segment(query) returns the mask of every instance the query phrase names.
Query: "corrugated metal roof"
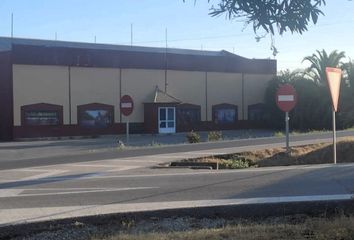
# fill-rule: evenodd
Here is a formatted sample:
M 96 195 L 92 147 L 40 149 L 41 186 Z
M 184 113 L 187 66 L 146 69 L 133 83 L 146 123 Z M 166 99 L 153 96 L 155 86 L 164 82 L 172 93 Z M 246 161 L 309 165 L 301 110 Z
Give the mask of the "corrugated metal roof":
M 168 53 L 186 55 L 211 56 L 232 56 L 244 58 L 224 50 L 218 51 L 206 51 L 186 49 L 168 48 L 149 47 L 137 46 L 118 45 L 110 44 L 102 44 L 79 42 L 60 41 L 50 40 L 32 39 L 18 38 L 0 37 L 0 51 L 7 51 L 11 50 L 12 44 L 19 45 L 26 45 L 48 47 L 56 47 L 79 48 L 87 49 L 108 50 L 114 50 L 134 52 L 164 53 Z

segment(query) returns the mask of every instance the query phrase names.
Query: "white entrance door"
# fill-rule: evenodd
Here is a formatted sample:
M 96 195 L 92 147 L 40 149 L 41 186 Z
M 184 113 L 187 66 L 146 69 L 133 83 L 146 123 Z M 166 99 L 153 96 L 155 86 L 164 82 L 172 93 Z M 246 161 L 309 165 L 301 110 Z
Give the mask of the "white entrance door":
M 159 133 L 175 133 L 176 131 L 176 125 L 175 121 L 176 117 L 175 116 L 175 107 L 160 107 L 158 113 L 158 117 L 159 123 L 158 121 L 159 127 Z

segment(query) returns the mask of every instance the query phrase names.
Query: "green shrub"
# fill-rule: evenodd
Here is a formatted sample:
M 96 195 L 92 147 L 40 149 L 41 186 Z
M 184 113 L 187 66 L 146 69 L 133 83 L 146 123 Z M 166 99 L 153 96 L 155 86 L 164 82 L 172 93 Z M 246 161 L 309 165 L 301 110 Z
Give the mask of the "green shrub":
M 283 132 L 279 131 L 278 131 L 274 133 L 274 137 L 284 137 L 285 136 Z
M 219 163 L 219 167 L 225 169 L 238 169 L 249 168 L 257 165 L 251 160 L 246 158 L 234 156 L 233 158 L 225 160 L 223 160 Z
M 212 131 L 208 133 L 208 141 L 218 141 L 222 139 L 223 138 L 222 133 L 221 131 Z
M 187 134 L 186 137 L 188 142 L 191 143 L 199 143 L 200 141 L 200 135 L 196 132 L 194 132 L 193 130 Z

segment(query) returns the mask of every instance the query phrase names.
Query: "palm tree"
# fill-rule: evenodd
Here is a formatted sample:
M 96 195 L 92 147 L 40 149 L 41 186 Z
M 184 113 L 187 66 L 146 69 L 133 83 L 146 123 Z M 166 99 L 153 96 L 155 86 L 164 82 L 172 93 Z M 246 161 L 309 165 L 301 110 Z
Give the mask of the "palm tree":
M 326 82 L 326 67 L 338 67 L 341 65 L 341 61 L 344 57 L 345 59 L 345 54 L 342 50 L 342 52 L 338 52 L 337 50 L 333 51 L 328 55 L 326 51 L 324 50 L 321 51 L 317 50 L 316 53 L 311 56 L 308 56 L 304 58 L 302 62 L 307 61 L 311 63 L 310 67 L 306 69 L 306 74 L 314 81 L 319 84 L 325 84 Z
M 297 69 L 292 71 L 288 69 L 281 71 L 278 73 L 276 78 L 277 78 L 280 83 L 292 83 L 299 79 L 302 79 L 304 76 L 304 70 L 302 69 Z

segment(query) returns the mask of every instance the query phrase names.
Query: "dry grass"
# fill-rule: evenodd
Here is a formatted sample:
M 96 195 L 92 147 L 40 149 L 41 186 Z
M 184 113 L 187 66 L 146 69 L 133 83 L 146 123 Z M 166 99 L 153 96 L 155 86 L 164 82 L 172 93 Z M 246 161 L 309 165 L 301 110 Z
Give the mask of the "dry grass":
M 345 240 L 354 239 L 354 217 L 339 217 L 331 220 L 329 219 L 314 218 L 314 219 L 309 218 L 304 221 L 299 223 L 279 222 L 262 224 L 258 223 L 254 224 L 250 223 L 236 224 L 226 225 L 225 227 L 204 229 L 184 231 L 164 233 L 159 232 L 153 233 L 147 233 L 143 232 L 131 234 L 123 233 L 118 233 L 103 237 L 95 237 L 91 240 L 171 240 L 194 240 L 217 239 L 240 239 L 247 240 L 260 239 L 264 240 L 287 239 L 295 239 L 299 240 L 312 239 L 320 240 L 331 239 L 338 239 Z
M 251 166 L 265 167 L 270 166 L 306 165 L 307 164 L 318 164 L 333 163 L 333 149 L 332 144 L 327 143 L 325 144 L 315 144 L 303 146 L 292 147 L 290 154 L 286 153 L 285 148 L 279 148 L 259 150 L 250 152 L 246 152 L 216 156 L 204 158 L 192 159 L 185 160 L 185 161 L 208 162 L 219 162 L 222 168 L 230 168 L 227 166 L 232 166 L 231 162 L 247 160 L 252 163 Z M 343 138 L 337 144 L 337 163 L 343 163 L 354 162 L 354 138 Z
M 259 167 L 268 166 L 300 165 L 309 164 L 318 164 L 333 163 L 333 148 L 332 144 L 316 144 L 303 146 L 293 147 L 291 150 L 290 154 L 286 154 L 284 149 L 274 149 L 261 151 L 254 153 L 250 153 L 249 157 L 253 157 L 253 159 Z M 337 154 L 338 162 L 341 163 L 354 162 L 354 138 L 345 138 L 337 143 Z

